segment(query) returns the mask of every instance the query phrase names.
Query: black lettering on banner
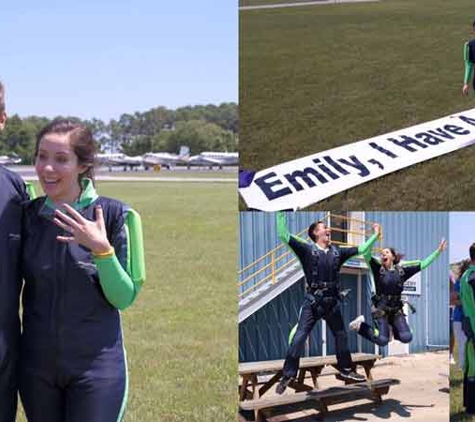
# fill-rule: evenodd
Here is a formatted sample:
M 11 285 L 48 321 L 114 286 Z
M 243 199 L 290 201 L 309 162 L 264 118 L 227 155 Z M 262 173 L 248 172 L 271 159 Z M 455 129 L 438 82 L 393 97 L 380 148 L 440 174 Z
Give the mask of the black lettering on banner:
M 470 130 L 462 128 L 463 127 L 452 125 L 446 125 L 445 124 L 444 129 L 456 135 L 465 135 L 470 134 Z M 449 138 L 452 139 L 454 138 Z
M 349 157 L 349 160 L 343 159 L 338 159 L 339 162 L 346 165 L 354 168 L 358 170 L 361 177 L 364 177 L 370 174 L 370 172 L 367 168 L 362 162 L 358 160 L 356 156 L 353 155 Z
M 338 179 L 340 176 L 336 174 L 330 169 L 323 164 L 319 158 L 315 159 L 312 161 L 317 164 L 319 168 L 334 180 Z
M 279 179 L 272 181 L 268 181 L 268 179 L 272 178 L 277 176 L 275 172 L 271 172 L 254 180 L 254 182 L 262 191 L 265 195 L 269 201 L 288 195 L 292 193 L 291 188 L 287 187 L 277 190 L 272 187 L 283 184 L 281 180 Z
M 323 184 L 329 181 L 324 177 L 316 170 L 310 167 L 308 167 L 303 170 L 297 170 L 290 174 L 285 174 L 284 176 L 292 185 L 298 192 L 305 188 L 297 181 L 297 178 L 301 179 L 302 181 L 306 183 L 309 188 L 317 186 L 310 176 L 311 175 L 317 179 Z
M 417 134 L 414 137 L 420 139 L 427 144 L 432 145 L 436 145 L 444 142 L 446 141 L 442 140 L 431 134 L 426 132 L 422 132 Z
M 469 125 L 475 126 L 475 119 L 470 118 L 462 115 L 458 116 L 460 119 L 466 123 L 471 124 Z
M 368 163 L 373 164 L 377 166 L 382 170 L 384 169 L 384 167 L 380 162 L 375 159 L 372 159 L 368 160 Z
M 415 152 L 418 150 L 410 146 L 412 144 L 417 145 L 423 148 L 427 148 L 428 146 L 427 145 L 422 143 L 415 139 L 405 135 L 401 135 L 402 141 L 400 141 L 394 138 L 387 138 L 388 140 L 392 142 L 396 145 L 406 149 L 407 150 L 411 152 Z
M 397 158 L 398 156 L 390 151 L 380 146 L 374 142 L 370 142 L 369 145 L 373 148 L 386 155 L 390 157 L 391 158 Z
M 339 172 L 343 175 L 349 175 L 350 173 L 339 164 L 335 161 L 329 156 L 324 156 L 323 158 L 328 164 L 332 166 Z

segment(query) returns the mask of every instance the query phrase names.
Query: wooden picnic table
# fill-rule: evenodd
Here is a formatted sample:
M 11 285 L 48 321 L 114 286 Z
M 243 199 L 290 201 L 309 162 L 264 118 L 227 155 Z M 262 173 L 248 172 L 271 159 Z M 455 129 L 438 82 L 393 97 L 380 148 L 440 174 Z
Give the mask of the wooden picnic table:
M 261 397 L 275 385 L 281 379 L 284 360 L 273 360 L 266 361 L 239 363 L 239 373 L 241 380 L 239 390 L 240 401 L 251 399 L 255 400 Z M 337 367 L 337 360 L 335 355 L 329 356 L 305 357 L 300 359 L 299 370 L 296 379 L 288 386 L 296 391 L 310 391 L 314 389 L 318 389 L 318 378 L 325 366 L 330 366 Z M 360 353 L 351 354 L 354 366 L 363 366 L 368 381 L 373 381 L 371 370 L 376 362 L 381 356 L 373 354 Z M 313 384 L 312 386 L 305 383 L 307 373 L 310 374 Z M 271 377 L 264 381 L 260 380 L 264 374 Z
M 318 378 L 321 374 L 324 367 L 329 366 L 337 368 L 337 360 L 335 355 L 329 356 L 305 357 L 300 359 L 299 368 L 296 379 L 289 384 L 289 388 L 296 390 L 293 394 L 263 396 L 281 380 L 284 360 L 278 360 L 243 363 L 239 364 L 240 385 L 239 390 L 240 408 L 243 410 L 254 411 L 256 421 L 263 421 L 263 411 L 273 408 L 277 408 L 292 404 L 314 401 L 321 414 L 327 413 L 327 405 L 348 401 L 352 401 L 365 397 L 380 403 L 382 399 L 382 395 L 387 394 L 390 386 L 400 383 L 395 379 L 373 380 L 371 372 L 375 362 L 382 357 L 374 354 L 356 353 L 352 355 L 354 370 L 358 366 L 362 366 L 368 379 L 364 383 L 355 383 L 345 380 L 344 385 L 320 390 L 318 384 Z M 311 384 L 307 383 L 306 374 L 310 374 Z M 340 379 L 339 374 L 335 373 L 336 378 Z

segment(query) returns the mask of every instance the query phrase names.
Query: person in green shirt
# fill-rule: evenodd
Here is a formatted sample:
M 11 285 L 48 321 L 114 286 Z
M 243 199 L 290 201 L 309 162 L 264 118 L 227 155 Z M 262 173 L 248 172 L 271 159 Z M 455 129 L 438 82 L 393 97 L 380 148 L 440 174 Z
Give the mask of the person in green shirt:
M 463 389 L 463 404 L 468 414 L 475 414 L 475 243 L 469 247 L 470 260 L 470 264 L 468 268 L 463 274 L 460 280 L 460 299 L 462 303 L 463 314 L 462 321 L 462 328 L 466 336 Z
M 464 81 L 462 91 L 463 95 L 468 95 L 469 91 L 469 83 L 471 79 L 472 80 L 474 92 L 475 90 L 475 80 L 472 78 L 473 74 L 473 68 L 475 61 L 475 38 L 474 40 L 469 41 L 464 44 L 463 50 L 464 64 L 465 68 L 464 77 Z M 475 20 L 472 24 L 472 30 L 475 34 Z

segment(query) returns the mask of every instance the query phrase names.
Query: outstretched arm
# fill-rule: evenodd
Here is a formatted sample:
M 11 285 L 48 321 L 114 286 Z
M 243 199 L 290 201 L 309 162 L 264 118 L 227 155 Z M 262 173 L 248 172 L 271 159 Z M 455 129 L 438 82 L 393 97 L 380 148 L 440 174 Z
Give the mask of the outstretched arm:
M 286 216 L 284 212 L 278 211 L 276 214 L 276 220 L 278 235 L 280 239 L 290 247 L 299 258 L 304 254 L 310 246 L 307 241 L 297 236 L 291 235 L 288 229 L 287 225 Z
M 371 250 L 374 244 L 380 236 L 380 226 L 376 223 L 373 227 L 374 232 L 372 236 L 371 236 L 362 244 L 357 247 L 340 247 L 341 260 L 342 265 L 345 261 L 353 256 L 360 255 L 366 256 L 371 254 Z
M 405 270 L 405 279 L 408 279 L 418 272 L 425 269 L 432 264 L 445 249 L 446 247 L 446 240 L 442 239 L 438 247 L 434 252 L 424 259 L 422 260 L 406 261 L 401 264 Z

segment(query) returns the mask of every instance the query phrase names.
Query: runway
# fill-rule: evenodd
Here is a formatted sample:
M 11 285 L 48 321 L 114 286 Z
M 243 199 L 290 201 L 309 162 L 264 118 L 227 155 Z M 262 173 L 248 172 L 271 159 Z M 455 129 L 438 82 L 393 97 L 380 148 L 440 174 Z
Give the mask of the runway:
M 323 5 L 345 3 L 376 2 L 380 0 L 318 0 L 314 1 L 310 1 L 292 3 L 272 4 L 251 6 L 243 6 L 239 7 L 239 10 L 252 10 L 273 9 L 278 8 L 297 7 L 317 5 Z
M 164 169 L 159 172 L 159 176 L 157 172 L 141 170 L 124 172 L 121 168 L 113 168 L 111 172 L 106 166 L 96 169 L 95 180 L 100 181 L 129 182 L 152 182 L 207 183 L 237 183 L 237 167 L 227 167 L 220 170 L 210 170 L 201 168 L 183 169 L 176 169 L 172 170 Z M 26 181 L 38 181 L 35 171 L 34 166 L 10 166 L 9 169 L 17 173 Z

